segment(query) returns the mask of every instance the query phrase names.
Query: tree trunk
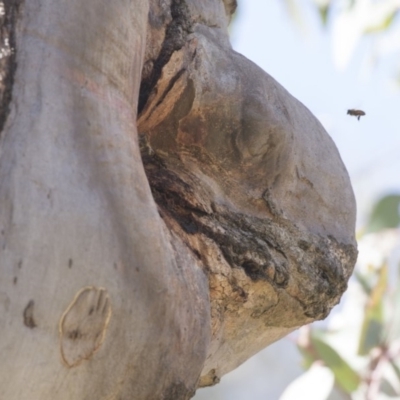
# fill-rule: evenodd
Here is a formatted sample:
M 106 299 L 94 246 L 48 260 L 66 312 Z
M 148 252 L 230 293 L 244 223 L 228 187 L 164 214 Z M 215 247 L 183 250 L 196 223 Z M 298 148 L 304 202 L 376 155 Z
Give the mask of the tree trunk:
M 231 49 L 226 29 L 236 1 L 226 0 L 120 0 L 113 2 L 101 0 L 6 0 L 2 17 L 3 57 L 0 62 L 2 76 L 0 122 L 0 399 L 66 399 L 190 399 L 198 386 L 210 385 L 255 353 L 301 325 L 326 317 L 345 289 L 357 256 L 354 234 L 355 204 L 348 176 L 333 142 L 310 112 L 261 69 Z

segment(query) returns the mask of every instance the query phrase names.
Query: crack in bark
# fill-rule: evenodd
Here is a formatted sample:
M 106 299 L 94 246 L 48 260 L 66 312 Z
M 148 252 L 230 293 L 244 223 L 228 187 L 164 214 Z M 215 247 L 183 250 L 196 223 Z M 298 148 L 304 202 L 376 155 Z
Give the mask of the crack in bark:
M 155 106 L 152 112 L 162 103 L 168 94 L 172 89 L 175 84 L 183 74 L 185 71 L 184 67 L 183 69 L 179 70 L 177 74 L 170 80 L 164 92 L 160 97 Z
M 143 110 L 151 94 L 161 76 L 163 67 L 167 64 L 174 52 L 179 50 L 183 47 L 187 40 L 187 37 L 192 31 L 193 22 L 187 5 L 185 0 L 172 0 L 170 9 L 172 20 L 167 27 L 164 41 L 157 59 L 154 61 L 152 71 L 148 75 L 148 77 L 141 82 L 138 107 L 138 115 Z
M 12 92 L 14 81 L 14 76 L 17 68 L 16 53 L 17 52 L 16 47 L 15 27 L 20 10 L 22 0 L 5 0 L 0 3 L 0 133 L 2 132 L 3 128 L 9 114 L 12 97 Z

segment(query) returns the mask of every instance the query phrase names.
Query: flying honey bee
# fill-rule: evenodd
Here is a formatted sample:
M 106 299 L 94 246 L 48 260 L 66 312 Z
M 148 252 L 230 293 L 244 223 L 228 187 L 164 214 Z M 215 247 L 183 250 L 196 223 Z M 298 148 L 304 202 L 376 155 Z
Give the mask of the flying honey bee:
M 347 114 L 352 116 L 356 116 L 359 121 L 360 119 L 360 117 L 366 115 L 366 113 L 364 111 L 355 109 L 349 109 L 347 112 Z

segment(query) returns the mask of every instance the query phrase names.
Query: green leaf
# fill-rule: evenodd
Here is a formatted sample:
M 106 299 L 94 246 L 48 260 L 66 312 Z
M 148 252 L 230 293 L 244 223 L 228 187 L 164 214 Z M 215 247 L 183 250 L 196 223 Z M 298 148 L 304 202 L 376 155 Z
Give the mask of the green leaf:
M 380 345 L 382 334 L 383 328 L 383 324 L 374 319 L 369 319 L 367 317 L 363 326 L 361 339 L 358 351 L 358 355 L 367 355 L 372 349 Z
M 303 357 L 302 364 L 303 368 L 307 370 L 314 364 L 314 362 L 319 360 L 318 354 L 315 351 L 311 344 L 311 329 L 309 325 L 300 330 L 299 335 L 297 342 L 297 347 Z
M 330 7 L 329 3 L 325 5 L 322 5 L 318 7 L 318 10 L 323 26 L 327 27 L 326 26 L 327 24 Z
M 372 212 L 368 223 L 366 229 L 366 233 L 378 232 L 383 229 L 392 228 L 396 228 L 400 223 L 399 207 L 400 203 L 400 195 L 388 195 L 379 200 L 374 207 Z
M 391 303 L 391 307 L 392 313 L 391 311 L 390 319 L 388 325 L 388 337 L 387 339 L 389 343 L 396 340 L 400 337 L 400 306 L 399 308 L 400 302 L 400 272 L 399 270 L 397 281 L 395 286 L 395 290 L 390 299 Z
M 369 296 L 371 294 L 372 290 L 372 289 L 368 280 L 364 275 L 357 271 L 355 271 L 354 274 L 354 276 L 357 280 L 365 293 L 366 294 Z
M 298 345 L 298 348 L 303 357 L 302 363 L 302 367 L 307 370 L 308 369 L 310 368 L 313 363 L 317 360 L 314 353 L 305 348 Z
M 388 271 L 387 265 L 383 265 L 378 272 L 379 274 L 377 282 L 373 288 L 369 297 L 365 310 L 365 314 L 361 332 L 358 353 L 360 355 L 366 355 L 375 347 L 379 346 L 382 340 L 383 326 L 383 301 L 385 292 L 387 287 Z
M 357 389 L 361 381 L 361 379 L 357 372 L 346 362 L 336 350 L 321 337 L 312 337 L 312 343 L 324 364 L 331 369 L 334 374 L 337 383 L 345 392 L 350 393 Z
M 394 20 L 397 14 L 397 10 L 396 10 L 389 13 L 388 14 L 383 20 L 376 24 L 372 26 L 370 26 L 365 29 L 365 33 L 368 34 L 380 32 L 387 30 L 390 27 Z
M 393 369 L 398 379 L 399 381 L 400 379 L 400 369 L 399 367 L 394 360 L 391 359 L 389 362 Z
M 382 394 L 386 395 L 387 398 L 390 399 L 394 400 L 400 398 L 396 395 L 398 394 L 393 384 L 394 383 L 387 379 L 386 379 L 383 377 L 381 381 L 381 383 L 379 391 Z

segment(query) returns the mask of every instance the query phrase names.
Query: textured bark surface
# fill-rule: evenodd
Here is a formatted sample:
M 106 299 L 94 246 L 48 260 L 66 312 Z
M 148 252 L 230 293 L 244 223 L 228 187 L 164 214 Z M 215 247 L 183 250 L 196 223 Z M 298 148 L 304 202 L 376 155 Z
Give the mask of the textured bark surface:
M 19 8 L 21 1 L 4 0 L 6 1 L 0 2 L 0 132 L 2 131 L 9 112 L 12 88 L 14 81 L 14 76 L 16 68 L 16 55 L 13 49 L 15 49 L 15 27 L 19 13 Z
M 212 341 L 200 384 L 207 385 L 217 382 L 219 378 L 255 353 L 292 330 L 313 320 L 325 318 L 344 292 L 357 255 L 354 237 L 355 202 L 347 173 L 334 144 L 321 125 L 309 111 L 266 73 L 231 48 L 227 34 L 230 4 L 216 1 L 171 0 L 166 8 L 166 2 L 153 2 L 150 11 L 147 47 L 140 97 L 138 126 L 141 137 L 142 156 L 153 194 L 165 222 L 198 258 L 209 278 L 212 321 Z
M 6 0 L 0 13 L 2 49 L 0 99 L 0 398 L 9 400 L 132 399 L 189 400 L 198 386 L 213 385 L 224 375 L 261 349 L 301 325 L 326 316 L 344 291 L 357 255 L 354 236 L 355 204 L 348 176 L 333 142 L 310 112 L 261 69 L 231 49 L 226 29 L 237 4 L 234 0 L 121 0 L 111 3 L 104 0 Z

